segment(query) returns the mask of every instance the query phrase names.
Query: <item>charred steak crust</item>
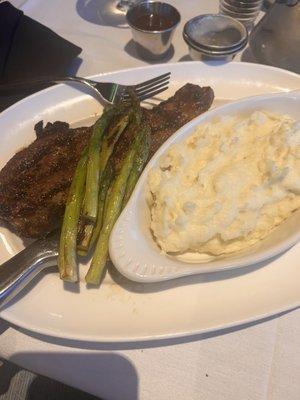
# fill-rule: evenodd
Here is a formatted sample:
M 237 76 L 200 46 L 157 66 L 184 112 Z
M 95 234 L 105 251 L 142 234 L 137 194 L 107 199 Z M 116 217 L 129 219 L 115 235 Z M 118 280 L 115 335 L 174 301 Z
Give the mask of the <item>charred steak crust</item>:
M 53 123 L 48 123 L 44 128 L 41 120 L 35 127 L 37 138 L 34 142 L 14 155 L 0 172 L 0 219 L 21 236 L 36 238 L 43 237 L 60 225 L 63 214 L 68 192 L 75 169 L 83 149 L 87 144 L 93 127 L 84 127 L 70 130 L 68 123 L 57 121 Z M 191 84 L 187 84 L 176 92 L 174 96 L 156 106 L 150 110 L 144 110 L 145 121 L 151 125 L 151 155 L 178 129 L 189 121 L 210 108 L 214 97 L 213 90 L 209 87 L 201 87 Z M 122 156 L 122 152 L 126 150 L 126 143 L 130 142 L 130 138 L 123 137 L 122 143 L 118 143 L 115 161 Z
M 68 124 L 57 122 L 53 124 L 47 124 L 45 128 L 41 130 L 39 125 L 38 138 L 26 148 L 18 152 L 5 166 L 0 172 L 0 218 L 22 236 L 36 238 L 44 236 L 59 225 L 63 214 L 68 191 L 78 160 L 83 149 L 86 145 L 90 136 L 91 128 L 69 129 Z

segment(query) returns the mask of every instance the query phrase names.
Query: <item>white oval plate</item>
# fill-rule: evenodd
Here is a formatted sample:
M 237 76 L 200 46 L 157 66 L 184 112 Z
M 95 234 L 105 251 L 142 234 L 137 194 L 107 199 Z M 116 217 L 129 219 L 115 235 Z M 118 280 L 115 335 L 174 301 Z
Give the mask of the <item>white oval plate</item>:
M 293 91 L 289 93 L 256 96 L 230 103 L 205 113 L 187 124 L 165 142 L 150 161 L 142 174 L 131 198 L 115 225 L 110 238 L 110 256 L 114 265 L 124 276 L 135 281 L 144 282 L 157 282 L 189 275 L 227 270 L 249 266 L 276 256 L 291 247 L 300 240 L 300 209 L 274 230 L 263 240 L 247 250 L 224 257 L 209 257 L 202 254 L 189 254 L 178 256 L 171 256 L 163 253 L 155 242 L 150 231 L 150 214 L 146 199 L 147 195 L 147 182 L 149 171 L 157 166 L 161 157 L 169 148 L 171 144 L 180 143 L 192 134 L 199 125 L 211 121 L 215 118 L 231 115 L 248 115 L 257 110 L 264 110 L 280 114 L 287 114 L 296 120 L 300 120 L 300 91 Z
M 298 306 L 300 302 L 300 270 L 299 266 L 300 248 L 299 243 L 288 251 L 260 268 L 256 266 L 236 270 L 191 276 L 154 284 L 145 284 L 129 281 L 111 267 L 100 289 L 87 290 L 83 281 L 87 266 L 81 266 L 81 282 L 79 286 L 65 287 L 54 271 L 42 275 L 0 313 L 1 317 L 14 324 L 32 331 L 63 338 L 103 342 L 144 340 L 189 335 L 235 325 L 260 318 Z M 259 65 L 234 62 L 222 65 L 188 62 L 184 63 L 157 65 L 97 76 L 99 80 L 115 80 L 121 83 L 135 83 L 168 71 L 172 72 L 170 91 L 162 94 L 166 98 L 186 82 L 212 86 L 216 95 L 215 105 L 248 96 L 292 90 L 300 87 L 300 76 L 283 70 Z M 94 99 L 67 85 L 59 85 L 36 94 L 11 107 L 0 115 L 0 169 L 19 148 L 30 143 L 34 138 L 33 126 L 38 120 L 51 121 L 60 119 L 79 126 L 81 122 L 93 119 L 102 109 Z M 0 262 L 3 262 L 24 247 L 22 241 L 10 232 L 0 228 Z

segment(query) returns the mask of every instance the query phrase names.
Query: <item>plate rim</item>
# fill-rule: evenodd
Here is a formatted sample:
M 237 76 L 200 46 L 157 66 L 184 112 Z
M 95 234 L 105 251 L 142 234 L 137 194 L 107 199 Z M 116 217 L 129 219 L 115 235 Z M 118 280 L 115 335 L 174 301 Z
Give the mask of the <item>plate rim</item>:
M 287 70 L 277 67 L 269 65 L 252 63 L 251 62 L 233 61 L 225 64 L 220 61 L 209 61 L 205 62 L 197 61 L 183 61 L 181 62 L 163 63 L 140 66 L 136 67 L 117 70 L 90 75 L 83 77 L 89 79 L 95 79 L 103 76 L 107 76 L 116 75 L 120 73 L 125 73 L 130 72 L 134 70 L 156 69 L 161 67 L 181 65 L 195 65 L 199 64 L 214 67 L 221 66 L 234 65 L 245 66 L 258 68 L 281 73 L 298 78 L 300 75 L 295 72 Z M 13 104 L 4 110 L 0 114 L 0 119 L 6 116 L 7 113 L 33 98 L 40 95 L 63 87 L 66 83 L 59 83 L 54 85 L 36 92 L 24 98 Z
M 183 338 L 187 338 L 213 332 L 218 332 L 235 327 L 239 327 L 256 322 L 261 322 L 266 319 L 282 314 L 294 311 L 300 307 L 300 300 L 286 307 L 279 308 L 275 311 L 271 313 L 263 313 L 259 315 L 224 324 L 202 329 L 190 331 L 186 330 L 174 333 L 170 333 L 139 336 L 140 337 L 115 338 L 111 336 L 103 336 L 100 341 L 95 335 L 79 335 L 75 336 L 62 334 L 59 330 L 52 333 L 46 333 L 41 329 L 36 327 L 32 329 L 29 329 L 24 325 L 15 322 L 13 318 L 4 318 L 0 315 L 4 320 L 14 325 L 17 329 L 19 328 L 32 333 L 47 337 L 62 339 L 69 341 L 91 343 L 124 343 L 147 342 Z

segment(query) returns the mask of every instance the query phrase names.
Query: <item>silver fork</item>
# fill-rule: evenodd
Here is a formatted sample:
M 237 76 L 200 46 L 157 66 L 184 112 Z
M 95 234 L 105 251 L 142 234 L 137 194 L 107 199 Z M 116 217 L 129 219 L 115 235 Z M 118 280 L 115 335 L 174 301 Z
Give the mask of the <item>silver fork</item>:
M 77 82 L 86 85 L 99 95 L 105 101 L 112 104 L 128 99 L 130 91 L 134 92 L 140 101 L 141 101 L 154 96 L 166 90 L 168 86 L 171 73 L 169 72 L 143 82 L 133 85 L 123 85 L 111 82 L 98 82 L 93 80 L 75 76 L 53 77 L 45 77 L 31 80 L 21 81 L 5 84 L 0 84 L 0 91 L 12 91 L 29 88 L 33 86 L 51 83 L 70 82 Z

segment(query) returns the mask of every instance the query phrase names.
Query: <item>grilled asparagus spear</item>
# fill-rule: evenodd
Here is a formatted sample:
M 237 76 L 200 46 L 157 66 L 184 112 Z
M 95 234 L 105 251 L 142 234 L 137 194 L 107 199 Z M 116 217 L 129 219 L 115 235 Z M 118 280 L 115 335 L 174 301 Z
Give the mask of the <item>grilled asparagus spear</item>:
M 97 216 L 98 202 L 99 183 L 100 173 L 99 169 L 100 161 L 100 151 L 104 134 L 112 118 L 116 112 L 114 107 L 104 110 L 102 115 L 94 125 L 93 131 L 88 147 L 88 159 L 87 164 L 86 185 L 86 189 L 83 208 L 83 216 L 93 222 L 95 221 Z
M 100 155 L 99 171 L 100 177 L 101 177 L 105 169 L 107 162 L 113 151 L 114 147 L 121 135 L 124 130 L 127 126 L 129 122 L 131 115 L 130 111 L 126 109 L 126 112 L 122 115 L 120 117 L 108 132 L 103 139 Z
M 120 170 L 116 175 L 109 189 L 109 194 L 106 198 L 105 205 L 105 213 L 103 219 L 103 223 L 98 241 L 96 245 L 94 256 L 92 260 L 90 268 L 86 276 L 86 282 L 97 286 L 100 282 L 107 259 L 108 253 L 108 242 L 111 231 L 121 211 L 128 178 L 133 167 L 135 157 L 140 151 L 140 149 L 143 144 L 144 134 L 145 136 L 144 128 L 139 132 L 141 128 L 140 125 L 133 124 L 132 128 L 136 131 L 135 137 L 123 159 L 120 166 Z
M 61 279 L 66 281 L 77 282 L 78 280 L 78 276 L 76 254 L 76 245 L 78 224 L 83 197 L 86 177 L 87 157 L 87 149 L 85 149 L 77 166 L 70 189 L 66 206 L 60 238 L 58 262 L 59 271 Z
M 78 246 L 79 254 L 83 255 L 88 252 L 90 246 L 90 242 L 94 229 L 95 224 L 98 225 L 102 220 L 102 216 L 98 217 L 99 209 L 98 204 L 102 202 L 98 200 L 98 196 L 101 196 L 101 191 L 103 190 L 101 182 L 102 178 L 107 162 L 113 151 L 115 145 L 129 122 L 131 115 L 131 111 L 123 106 L 121 106 L 112 118 L 114 120 L 108 130 L 103 135 L 103 136 L 99 158 L 99 167 L 98 165 L 99 175 L 98 181 L 99 186 L 98 190 L 90 190 L 90 194 L 97 199 L 97 210 L 95 211 L 96 217 L 89 220 L 83 218 L 80 233 Z M 97 231 L 97 236 L 99 233 L 99 228 Z
M 145 125 L 144 130 L 144 136 L 139 150 L 134 161 L 133 167 L 131 171 L 127 182 L 126 189 L 122 204 L 122 210 L 127 203 L 136 184 L 149 156 L 150 144 L 150 127 Z
M 95 225 L 91 224 L 85 226 L 86 231 L 83 233 L 83 237 L 80 242 L 78 246 L 78 254 L 83 256 L 87 255 L 89 249 L 93 247 L 97 240 L 102 226 L 103 218 L 103 213 L 106 195 L 112 179 L 113 175 L 113 171 L 112 164 L 108 163 L 105 170 L 101 181 L 99 194 L 98 211 L 97 219 Z

